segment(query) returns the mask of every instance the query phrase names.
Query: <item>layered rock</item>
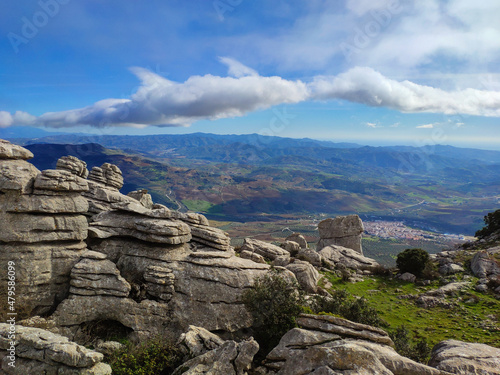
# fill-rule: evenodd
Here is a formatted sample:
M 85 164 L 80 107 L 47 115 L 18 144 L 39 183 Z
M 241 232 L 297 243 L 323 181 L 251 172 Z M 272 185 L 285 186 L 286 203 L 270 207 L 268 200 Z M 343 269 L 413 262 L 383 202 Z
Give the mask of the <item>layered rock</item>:
M 78 176 L 84 178 L 88 178 L 89 172 L 87 168 L 87 164 L 83 161 L 73 156 L 64 156 L 59 158 L 56 165 L 56 169 L 61 170 L 66 170 Z
M 0 356 L 2 373 L 15 375 L 26 374 L 58 374 L 91 375 L 110 375 L 112 371 L 109 365 L 102 363 L 103 355 L 70 341 L 65 337 L 37 328 L 15 326 L 15 339 L 13 349 L 9 337 L 11 326 L 0 322 Z M 14 359 L 15 367 L 8 365 Z M 11 352 L 15 353 L 14 358 L 11 357 Z
M 114 263 L 106 259 L 106 255 L 98 252 L 88 251 L 83 254 L 81 260 L 75 264 L 71 272 L 70 293 L 77 295 L 89 296 L 98 295 L 106 295 L 120 297 L 127 297 L 131 289 L 130 285 L 120 274 Z
M 483 344 L 473 343 L 467 343 L 455 340 L 447 340 L 437 344 L 432 351 L 429 365 L 438 369 L 449 372 L 453 374 L 457 374 L 500 375 L 500 349 Z
M 286 250 L 278 246 L 262 241 L 250 238 L 245 238 L 244 242 L 239 251 L 248 251 L 251 253 L 255 253 L 260 255 L 268 260 L 273 260 L 280 256 L 285 256 L 290 257 L 290 253 Z
M 146 189 L 141 189 L 139 190 L 133 191 L 128 193 L 127 196 L 128 196 L 137 200 L 143 206 L 149 209 L 152 209 L 154 205 L 153 201 L 151 196 Z
M 180 336 L 177 345 L 184 352 L 185 358 L 194 358 L 219 347 L 225 342 L 218 336 L 203 328 L 190 325 L 187 331 Z
M 225 342 L 219 347 L 194 358 L 184 363 L 172 373 L 174 375 L 222 374 L 227 375 L 246 375 L 251 366 L 253 358 L 260 348 L 258 344 L 253 338 L 239 343 L 231 340 Z
M 330 316 L 302 315 L 297 321 L 300 328 L 294 328 L 284 335 L 279 344 L 268 355 L 265 362 L 267 371 L 260 373 L 287 375 L 304 374 L 345 374 L 402 375 L 443 375 L 448 373 L 423 365 L 401 356 L 394 350 L 392 341 L 386 332 L 377 328 Z
M 364 256 L 358 252 L 352 249 L 334 245 L 330 245 L 323 248 L 318 252 L 326 261 L 336 265 L 342 264 L 347 268 L 355 270 L 364 270 L 371 271 L 380 265 L 375 261 L 375 260 Z
M 175 261 L 122 255 L 117 263 L 121 276 L 143 289 L 142 297 L 134 300 L 124 295 L 120 297 L 115 293 L 108 293 L 110 289 L 117 291 L 116 282 L 119 277 L 111 266 L 105 273 L 114 278 L 97 281 L 91 280 L 83 285 L 92 292 L 80 293 L 82 283 L 78 283 L 78 289 L 59 305 L 53 317 L 59 327 L 64 328 L 65 335 L 72 338 L 82 323 L 98 320 L 114 320 L 132 329 L 136 338 L 141 339 L 161 334 L 174 337 L 187 329 L 191 324 L 213 331 L 233 332 L 252 326 L 252 318 L 241 302 L 241 293 L 251 287 L 256 278 L 265 274 L 270 267 L 266 264 L 260 264 L 234 256 L 230 252 L 208 251 L 191 253 L 180 260 Z M 72 284 L 86 272 L 74 271 L 72 275 Z M 86 270 L 92 268 L 84 258 L 82 268 Z M 124 289 L 125 282 L 121 282 L 120 290 Z M 80 262 L 74 267 L 80 269 Z
M 361 242 L 362 234 L 364 230 L 363 224 L 358 215 L 351 215 L 347 216 L 340 216 L 333 219 L 329 218 L 322 221 L 318 224 L 318 227 L 320 239 L 317 245 L 317 252 L 327 246 L 336 245 L 351 249 L 363 255 Z
M 88 202 L 80 194 L 89 188 L 86 180 L 68 170 L 47 170 L 40 172 L 32 165 L 24 160 L 32 156 L 31 152 L 19 146 L 13 145 L 5 141 L 0 141 L 0 225 L 2 229 L 0 233 L 0 266 L 5 270 L 9 261 L 14 263 L 17 284 L 18 306 L 41 313 L 46 312 L 68 294 L 71 269 L 85 250 L 88 224 L 84 215 L 88 209 Z M 2 273 L 2 285 L 5 285 L 6 273 Z M 75 172 L 82 173 L 81 168 L 76 168 Z

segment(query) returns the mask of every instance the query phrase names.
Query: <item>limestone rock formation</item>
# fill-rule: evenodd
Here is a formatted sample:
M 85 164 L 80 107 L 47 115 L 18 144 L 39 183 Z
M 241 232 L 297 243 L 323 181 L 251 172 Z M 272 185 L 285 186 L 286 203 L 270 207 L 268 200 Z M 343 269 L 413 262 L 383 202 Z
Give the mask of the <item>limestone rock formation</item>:
M 299 374 L 323 374 L 327 375 L 346 374 L 401 375 L 443 375 L 448 373 L 423 365 L 401 356 L 392 348 L 393 344 L 387 333 L 380 329 L 329 316 L 302 315 L 297 321 L 300 328 L 294 328 L 284 335 L 278 345 L 268 355 L 265 362 L 268 374 L 292 375 Z
M 13 144 L 6 140 L 0 139 L 0 159 L 17 160 L 27 160 L 33 158 L 34 155 L 28 150 L 20 146 Z
M 61 170 L 66 170 L 78 176 L 87 179 L 89 172 L 87 168 L 87 164 L 83 161 L 73 156 L 64 156 L 57 160 L 56 169 Z
M 231 340 L 225 342 L 219 347 L 194 358 L 184 363 L 172 373 L 174 375 L 194 375 L 203 374 L 246 375 L 251 366 L 253 358 L 260 348 L 255 340 L 250 339 L 239 343 Z
M 194 358 L 219 347 L 224 344 L 224 340 L 218 336 L 203 328 L 190 325 L 187 331 L 180 336 L 177 344 L 185 354 L 185 358 Z
M 265 264 L 266 262 L 263 256 L 260 255 L 256 253 L 245 250 L 244 250 L 240 252 L 240 257 L 244 259 L 248 259 L 253 261 L 257 263 L 261 263 Z
M 16 275 L 17 305 L 37 313 L 47 312 L 68 294 L 71 268 L 79 259 L 81 254 L 85 251 L 88 225 L 84 215 L 88 209 L 88 203 L 80 194 L 88 188 L 87 181 L 67 170 L 48 170 L 41 172 L 24 159 L 32 157 L 32 153 L 23 148 L 0 140 L 0 225 L 2 229 L 0 233 L 0 267 L 6 271 L 8 261 L 14 262 Z M 6 285 L 7 272 L 0 275 L 1 285 Z
M 140 204 L 149 209 L 152 209 L 154 204 L 151 196 L 146 189 L 140 189 L 142 190 L 138 190 L 130 192 L 126 195 L 137 200 Z
M 357 270 L 364 270 L 371 271 L 380 265 L 373 259 L 365 257 L 358 252 L 349 248 L 334 245 L 330 245 L 323 248 L 318 253 L 327 261 L 336 265 L 341 264 L 350 269 Z
M 297 254 L 301 248 L 299 244 L 297 242 L 286 240 L 281 245 L 281 247 L 287 251 L 292 255 Z
M 500 260 L 500 247 L 496 247 L 477 252 L 473 257 L 471 261 L 471 269 L 475 276 L 476 276 L 480 279 L 478 287 L 483 287 L 478 289 L 484 291 L 488 289 L 487 285 L 490 281 L 492 285 L 496 286 L 500 285 Z M 496 293 L 500 294 L 500 292 Z
M 465 375 L 467 374 L 496 375 L 500 375 L 500 349 L 483 344 L 473 343 L 467 343 L 455 340 L 447 340 L 437 344 L 432 351 L 429 366 L 455 374 Z
M 350 215 L 348 216 L 340 216 L 333 219 L 329 218 L 322 221 L 318 224 L 320 239 L 317 245 L 317 251 L 318 251 L 329 245 L 337 245 L 351 249 L 363 255 L 361 241 L 362 234 L 364 230 L 363 224 L 358 215 Z
M 309 293 L 317 293 L 317 284 L 320 278 L 319 272 L 308 262 L 303 261 L 299 260 L 296 260 L 292 263 L 288 264 L 285 268 L 290 271 L 295 275 L 298 282 L 302 289 Z
M 298 243 L 301 249 L 305 249 L 308 248 L 308 244 L 304 236 L 299 233 L 294 233 L 292 234 L 286 238 L 286 241 L 292 241 Z
M 245 238 L 244 242 L 239 251 L 248 251 L 252 253 L 256 253 L 264 257 L 265 259 L 272 260 L 280 256 L 286 256 L 290 257 L 290 253 L 284 249 L 278 246 L 262 241 L 250 238 Z
M 0 323 L 0 356 L 2 373 L 15 375 L 28 374 L 55 374 L 94 375 L 111 375 L 111 369 L 109 365 L 102 363 L 103 355 L 70 341 L 65 337 L 38 328 L 24 327 L 19 325 L 15 326 L 16 338 L 14 342 L 15 362 L 15 367 L 9 366 L 11 351 L 9 336 L 10 324 Z
M 70 293 L 77 295 L 89 296 L 96 295 L 106 295 L 120 297 L 127 297 L 131 289 L 130 285 L 120 274 L 114 263 L 107 259 L 105 254 L 89 251 L 82 254 L 82 258 L 79 262 L 75 264 L 71 272 Z

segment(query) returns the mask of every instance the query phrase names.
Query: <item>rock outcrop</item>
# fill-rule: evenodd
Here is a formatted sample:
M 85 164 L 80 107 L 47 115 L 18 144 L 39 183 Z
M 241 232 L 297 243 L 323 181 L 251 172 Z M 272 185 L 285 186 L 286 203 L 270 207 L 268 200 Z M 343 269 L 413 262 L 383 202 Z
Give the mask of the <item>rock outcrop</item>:
M 318 224 L 320 239 L 317 245 L 317 252 L 327 246 L 336 245 L 351 249 L 363 255 L 361 241 L 362 234 L 364 230 L 363 224 L 358 215 L 350 215 L 348 216 L 340 216 L 333 219 L 329 218 L 322 221 Z
M 15 326 L 15 341 L 10 341 L 9 336 L 11 329 L 10 324 L 0 323 L 0 357 L 2 373 L 15 375 L 28 374 L 108 375 L 112 373 L 110 365 L 103 363 L 103 354 L 88 349 L 70 341 L 65 337 L 38 328 L 24 327 L 19 325 Z M 8 364 L 13 362 L 15 367 Z
M 284 335 L 279 344 L 268 355 L 265 362 L 266 371 L 262 369 L 261 373 L 286 375 L 305 374 L 309 375 L 316 374 L 332 375 L 337 374 L 412 375 L 443 375 L 447 373 L 413 361 L 400 355 L 394 350 L 392 341 L 385 331 L 377 328 L 330 316 L 302 315 L 297 321 L 300 328 L 294 328 Z
M 290 271 L 294 274 L 299 284 L 303 290 L 309 293 L 317 293 L 317 284 L 320 278 L 319 272 L 315 269 L 313 265 L 308 262 L 303 261 L 299 260 L 295 260 L 295 261 L 287 265 L 285 268 Z
M 285 256 L 290 257 L 290 253 L 286 250 L 278 246 L 262 241 L 250 238 L 245 238 L 244 242 L 239 251 L 249 251 L 250 253 L 254 253 L 258 254 L 262 256 L 266 259 L 271 261 L 275 259 L 280 256 Z
M 358 270 L 364 270 L 371 271 L 380 265 L 375 261 L 375 260 L 364 256 L 358 252 L 349 248 L 334 245 L 330 245 L 323 248 L 318 252 L 321 257 L 327 261 L 335 265 L 342 265 L 349 269 Z
M 246 375 L 251 366 L 253 358 L 260 348 L 257 342 L 251 338 L 251 339 L 238 343 L 232 340 L 226 341 L 219 347 L 187 361 L 174 371 L 172 375 L 194 375 L 203 374 Z
M 484 291 L 488 290 L 488 284 L 490 284 L 496 288 L 500 287 L 500 247 L 496 247 L 486 250 L 478 251 L 472 258 L 470 267 L 475 276 L 479 277 L 479 284 L 476 288 L 477 290 Z M 500 296 L 500 289 L 495 292 Z
M 500 375 L 500 349 L 483 344 L 473 343 L 467 343 L 455 340 L 447 340 L 437 344 L 432 351 L 429 365 L 438 369 L 455 374 L 466 375 L 470 374 L 485 375 Z
M 286 241 L 292 241 L 298 243 L 301 249 L 305 249 L 308 248 L 308 244 L 307 241 L 304 236 L 299 233 L 294 233 L 292 234 L 286 238 Z
M 17 306 L 38 313 L 48 312 L 56 304 L 68 295 L 71 269 L 86 249 L 86 245 L 84 241 L 87 237 L 88 224 L 84 215 L 88 209 L 87 200 L 80 195 L 88 189 L 87 181 L 79 175 L 83 173 L 81 168 L 40 171 L 25 160 L 33 156 L 30 151 L 5 141 L 0 141 L 0 227 L 0 267 L 6 271 L 8 262 L 13 262 L 16 278 Z M 6 285 L 7 272 L 0 275 L 2 285 Z

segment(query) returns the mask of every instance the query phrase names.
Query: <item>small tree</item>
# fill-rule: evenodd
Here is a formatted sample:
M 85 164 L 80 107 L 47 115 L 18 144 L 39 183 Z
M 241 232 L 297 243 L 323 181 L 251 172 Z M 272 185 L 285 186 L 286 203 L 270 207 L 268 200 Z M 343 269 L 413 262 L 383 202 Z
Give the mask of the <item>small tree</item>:
M 397 259 L 396 262 L 397 266 L 402 273 L 408 272 L 413 274 L 417 276 L 421 275 L 426 266 L 429 261 L 429 254 L 425 250 L 418 248 L 414 248 L 410 249 L 407 249 L 397 255 Z
M 484 238 L 497 231 L 500 231 L 500 210 L 495 210 L 497 211 L 489 213 L 485 216 L 484 217 L 484 221 L 486 225 L 485 227 L 479 230 L 474 235 L 480 239 Z
M 282 336 L 289 330 L 296 327 L 296 319 L 302 311 L 304 302 L 304 298 L 297 283 L 290 281 L 283 277 L 277 271 L 273 270 L 262 277 L 256 279 L 252 288 L 244 292 L 241 299 L 252 314 L 254 319 L 254 335 L 261 348 L 261 353 L 267 353 L 278 344 Z
M 419 342 L 413 343 L 410 337 L 408 329 L 404 325 L 400 325 L 395 331 L 390 333 L 390 336 L 394 343 L 396 351 L 401 355 L 408 358 L 421 363 L 427 363 L 431 352 L 431 348 L 429 346 L 426 340 L 422 338 Z

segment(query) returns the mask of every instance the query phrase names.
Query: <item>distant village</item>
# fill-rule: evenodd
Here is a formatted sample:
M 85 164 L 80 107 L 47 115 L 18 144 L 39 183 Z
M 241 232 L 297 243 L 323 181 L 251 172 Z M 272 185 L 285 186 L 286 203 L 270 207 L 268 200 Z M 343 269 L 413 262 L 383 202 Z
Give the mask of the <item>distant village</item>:
M 394 238 L 395 239 L 420 240 L 436 240 L 459 241 L 463 241 L 470 240 L 470 238 L 460 234 L 446 234 L 434 233 L 413 228 L 408 227 L 401 221 L 364 221 L 365 233 L 371 235 L 386 239 Z

